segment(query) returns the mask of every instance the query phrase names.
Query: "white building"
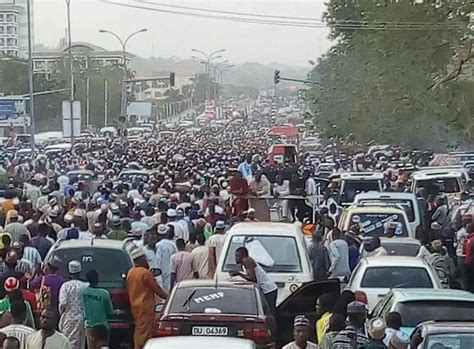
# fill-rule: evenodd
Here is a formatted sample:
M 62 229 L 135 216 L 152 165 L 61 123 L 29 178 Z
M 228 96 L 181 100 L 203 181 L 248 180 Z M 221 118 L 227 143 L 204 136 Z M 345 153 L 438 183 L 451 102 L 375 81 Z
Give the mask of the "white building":
M 0 0 L 0 55 L 4 55 L 27 58 L 28 50 L 28 31 L 27 0 Z M 31 14 L 32 36 L 32 42 L 34 46 L 34 39 L 33 4 L 33 0 L 31 0 Z

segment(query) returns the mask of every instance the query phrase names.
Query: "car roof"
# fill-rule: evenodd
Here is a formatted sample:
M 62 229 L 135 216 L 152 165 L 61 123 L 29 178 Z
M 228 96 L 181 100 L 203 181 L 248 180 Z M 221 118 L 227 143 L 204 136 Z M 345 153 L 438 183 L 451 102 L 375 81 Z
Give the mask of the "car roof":
M 131 243 L 126 241 L 122 241 L 105 239 L 93 239 L 92 243 L 90 239 L 71 239 L 67 240 L 60 240 L 54 245 L 54 249 L 71 248 L 78 248 L 93 247 L 111 249 L 117 249 L 125 250 L 127 245 Z
M 361 259 L 367 266 L 372 267 L 379 267 L 384 266 L 391 267 L 389 266 L 412 267 L 427 267 L 428 265 L 424 259 L 415 257 L 403 256 L 378 256 L 376 257 L 366 257 Z
M 262 222 L 261 222 L 245 222 L 234 225 L 226 234 L 233 235 L 256 235 L 254 234 L 263 235 L 269 235 L 292 236 L 297 235 L 298 228 L 295 224 L 289 223 Z
M 442 169 L 438 170 L 427 170 L 417 171 L 412 174 L 413 179 L 418 180 L 425 180 L 439 178 L 444 178 L 463 177 L 464 175 L 462 170 L 447 169 L 445 170 Z
M 171 348 L 176 349 L 185 349 L 192 348 L 196 349 L 219 348 L 227 347 L 234 349 L 249 349 L 257 347 L 252 341 L 246 339 L 226 337 L 213 337 L 209 336 L 205 337 L 189 336 L 175 336 L 173 337 L 157 338 L 149 340 L 144 347 L 146 349 L 167 349 Z
M 366 206 L 358 204 L 355 204 L 347 208 L 348 212 L 354 213 L 399 213 L 405 215 L 406 215 L 405 211 L 401 208 L 396 206 L 397 205 L 383 205 L 379 206 L 375 205 L 366 205 Z
M 215 280 L 209 279 L 191 279 L 189 280 L 183 280 L 177 284 L 177 288 L 184 288 L 201 287 L 205 288 L 206 287 L 211 287 L 217 289 L 220 287 L 225 288 L 237 288 L 254 289 L 256 286 L 256 284 L 249 282 L 237 282 L 227 281 L 223 280 L 216 283 Z
M 350 172 L 346 173 L 341 173 L 340 177 L 342 181 L 343 180 L 381 180 L 383 179 L 383 175 L 382 173 L 374 172 Z
M 413 288 L 411 289 L 392 289 L 391 293 L 392 292 L 395 298 L 399 302 L 422 301 L 436 300 L 443 301 L 463 301 L 474 302 L 474 294 L 470 292 L 461 290 L 451 289 L 439 289 Z
M 381 244 L 384 245 L 388 245 L 392 243 L 395 244 L 410 244 L 417 245 L 421 246 L 421 242 L 417 239 L 416 238 L 404 237 L 396 237 L 392 238 L 384 237 L 380 237 Z
M 457 322 L 451 321 L 427 321 L 418 325 L 418 327 L 422 329 L 422 336 L 425 337 L 432 334 L 451 333 L 474 333 L 474 322 L 470 321 L 461 321 Z
M 355 200 L 360 199 L 400 199 L 411 200 L 415 199 L 416 201 L 416 196 L 412 193 L 387 192 L 368 191 L 370 192 L 360 193 L 356 195 Z

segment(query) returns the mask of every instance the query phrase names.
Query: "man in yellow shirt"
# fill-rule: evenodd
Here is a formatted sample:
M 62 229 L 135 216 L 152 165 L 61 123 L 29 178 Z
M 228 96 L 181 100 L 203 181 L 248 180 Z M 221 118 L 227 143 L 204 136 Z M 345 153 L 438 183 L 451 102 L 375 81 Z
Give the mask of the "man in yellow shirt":
M 334 293 L 327 293 L 320 296 L 317 301 L 316 306 L 316 311 L 319 318 L 316 323 L 316 328 L 317 340 L 319 344 L 324 336 L 328 328 L 329 323 L 329 319 L 331 315 L 333 308 L 337 301 L 338 295 Z

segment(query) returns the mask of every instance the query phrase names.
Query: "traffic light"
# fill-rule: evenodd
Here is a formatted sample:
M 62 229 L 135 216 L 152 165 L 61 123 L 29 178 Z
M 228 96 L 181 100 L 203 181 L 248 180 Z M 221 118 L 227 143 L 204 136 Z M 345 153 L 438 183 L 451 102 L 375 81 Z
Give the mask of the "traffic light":
M 175 73 L 173 72 L 171 73 L 170 74 L 170 87 L 174 87 L 175 85 Z
M 279 70 L 275 70 L 274 73 L 274 84 L 278 84 L 280 81 L 280 72 Z

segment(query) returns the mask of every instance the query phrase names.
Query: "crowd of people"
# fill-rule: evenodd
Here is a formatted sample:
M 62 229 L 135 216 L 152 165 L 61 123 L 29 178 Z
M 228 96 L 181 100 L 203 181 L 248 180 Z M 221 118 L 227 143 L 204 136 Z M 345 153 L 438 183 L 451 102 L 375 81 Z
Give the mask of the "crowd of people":
M 59 240 L 82 239 L 107 239 L 133 242 L 138 247 L 131 252 L 135 266 L 126 275 L 126 284 L 135 326 L 134 346 L 141 349 L 152 334 L 156 299 L 166 300 L 175 283 L 188 279 L 213 277 L 225 239 L 226 229 L 238 222 L 270 221 L 270 208 L 268 198 L 281 198 L 290 194 L 301 196 L 299 200 L 277 200 L 276 208 L 282 221 L 300 221 L 313 227 L 313 242 L 309 249 L 315 280 L 330 277 L 349 277 L 359 258 L 360 244 L 364 245 L 364 257 L 387 254 L 376 237 L 368 242 L 363 239 L 363 231 L 354 226 L 347 232 L 339 232 L 328 208 L 331 201 L 338 202 L 338 189 L 330 186 L 323 196 L 319 210 L 314 212 L 312 199 L 317 193 L 311 156 L 301 153 L 297 163 L 288 161 L 276 165 L 266 161 L 266 152 L 272 141 L 262 132 L 254 132 L 258 125 L 250 123 L 237 126 L 230 124 L 222 129 L 203 128 L 199 131 L 178 130 L 171 138 L 152 137 L 129 142 L 119 139 L 88 141 L 85 146 L 50 157 L 41 153 L 34 158 L 6 155 L 0 159 L 7 182 L 0 213 L 1 238 L 0 309 L 2 313 L 0 328 L 4 348 L 45 349 L 65 348 L 84 349 L 107 348 L 109 336 L 108 320 L 112 312 L 111 298 L 108 291 L 99 287 L 101 275 L 94 269 L 87 271 L 85 280 L 81 280 L 81 261 L 73 260 L 67 264 L 68 275 L 61 274 L 56 259 L 45 260 L 52 246 Z M 321 348 L 338 348 L 339 343 L 370 341 L 375 349 L 381 333 L 393 333 L 386 345 L 390 348 L 407 348 L 398 344 L 406 341 L 390 319 L 371 320 L 367 325 L 374 337 L 359 336 L 358 330 L 366 325 L 366 317 L 362 318 L 361 305 L 343 293 L 339 313 L 331 313 L 336 301 L 325 304 L 324 326 L 319 323 L 318 338 Z M 459 242 L 473 240 L 474 230 L 467 215 L 463 215 L 459 226 L 449 225 L 442 202 L 437 203 L 427 200 L 426 207 L 433 212 L 430 223 L 439 222 L 441 233 L 431 240 L 433 254 L 454 253 L 465 267 L 462 275 L 472 275 L 474 259 Z M 248 272 L 235 274 L 258 284 L 264 293 L 270 306 L 274 309 L 277 287 L 260 266 L 243 249 L 236 252 L 236 262 Z M 335 173 L 348 169 L 383 169 L 384 159 L 366 157 L 359 161 L 348 157 L 339 161 Z M 307 332 L 307 319 L 303 316 L 295 319 L 295 345 L 287 348 L 300 348 Z M 386 171 L 386 190 L 403 190 L 403 183 L 390 171 Z M 84 179 L 67 174 L 77 170 L 93 171 L 98 177 Z M 134 169 L 135 175 L 121 179 L 120 172 Z M 448 228 L 452 229 L 452 246 L 443 231 Z M 467 288 L 473 286 L 466 276 Z M 345 325 L 346 314 L 349 319 L 349 327 Z

